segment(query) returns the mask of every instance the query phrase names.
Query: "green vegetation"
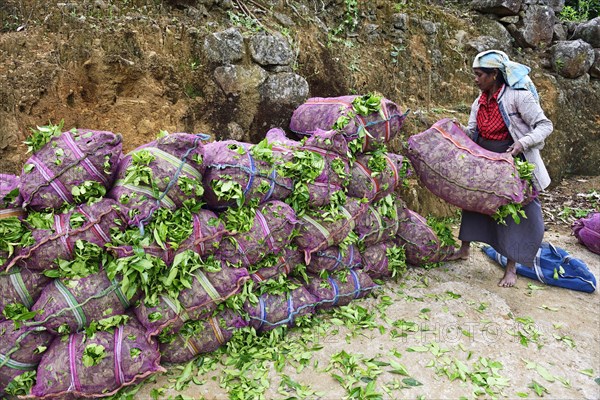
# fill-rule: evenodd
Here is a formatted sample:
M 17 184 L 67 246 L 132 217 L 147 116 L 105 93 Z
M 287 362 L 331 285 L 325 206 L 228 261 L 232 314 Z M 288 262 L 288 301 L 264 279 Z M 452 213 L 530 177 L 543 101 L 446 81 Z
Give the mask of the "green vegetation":
M 0 264 L 4 264 L 15 252 L 17 248 L 29 246 L 35 242 L 30 232 L 24 224 L 16 217 L 8 217 L 10 218 L 0 219 Z
M 596 210 L 592 208 L 588 209 L 579 208 L 575 207 L 564 206 L 560 212 L 558 213 L 558 217 L 562 222 L 567 223 L 572 223 L 573 220 L 586 217 L 588 214 Z
M 97 344 L 89 344 L 85 347 L 82 359 L 84 366 L 89 367 L 97 365 L 107 356 L 106 351 L 104 346 Z
M 241 27 L 253 32 L 257 32 L 263 30 L 263 28 L 260 21 L 242 13 L 238 13 L 233 11 L 228 11 L 227 14 L 232 24 L 236 26 Z
M 515 223 L 519 224 L 522 218 L 527 218 L 521 203 L 510 203 L 500 207 L 492 216 L 493 219 L 499 223 L 506 225 L 506 218 L 511 216 Z M 525 187 L 524 191 L 526 200 L 533 185 L 533 172 L 535 169 L 535 165 L 529 162 L 516 158 L 514 160 L 517 172 L 520 179 L 525 182 Z
M 14 378 L 7 386 L 4 390 L 6 394 L 15 396 L 22 395 L 28 395 L 35 382 L 36 375 L 36 371 L 26 371 L 19 375 Z
M 63 130 L 64 120 L 61 120 L 59 124 L 55 125 L 56 124 L 49 123 L 49 125 L 41 126 L 37 126 L 36 129 L 31 128 L 31 134 L 24 142 L 28 147 L 27 153 L 35 153 L 47 144 L 52 138 L 60 136 Z
M 332 29 L 329 34 L 329 39 L 332 41 L 337 41 L 339 37 L 343 34 L 351 33 L 355 31 L 360 21 L 359 19 L 360 15 L 358 5 L 358 0 L 344 0 L 344 13 L 341 21 L 336 28 Z
M 567 0 L 564 7 L 558 17 L 563 21 L 584 22 L 592 19 L 596 17 L 600 14 L 600 0 Z
M 63 260 L 59 259 L 54 261 L 58 265 L 58 269 L 47 269 L 42 273 L 51 278 L 58 278 L 79 279 L 99 272 L 100 266 L 105 264 L 111 257 L 100 247 L 92 243 L 81 240 L 77 240 L 74 249 L 74 255 L 72 260 Z

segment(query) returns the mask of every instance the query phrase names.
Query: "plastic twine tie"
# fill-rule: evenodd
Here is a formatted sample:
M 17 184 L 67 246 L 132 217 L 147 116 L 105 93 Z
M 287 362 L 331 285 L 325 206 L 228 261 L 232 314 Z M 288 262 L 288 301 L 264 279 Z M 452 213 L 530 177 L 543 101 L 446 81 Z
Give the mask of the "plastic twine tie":
M 351 269 L 352 270 L 349 270 L 354 282 L 355 290 L 353 293 L 354 293 L 354 299 L 356 299 L 359 297 L 361 290 L 361 285 L 357 275 L 355 271 Z
M 293 325 L 294 321 L 294 308 L 293 299 L 291 294 L 289 294 L 288 297 L 287 301 L 288 309 L 288 316 L 289 314 L 288 320 L 287 322 L 289 326 Z
M 122 386 L 125 382 L 125 378 L 121 363 L 122 355 L 123 326 L 121 325 L 115 329 L 114 336 L 115 347 L 114 354 L 114 361 L 115 377 L 118 387 Z
M 72 391 L 74 388 L 77 392 L 81 390 L 81 386 L 77 372 L 76 366 L 76 362 L 75 357 L 76 357 L 75 350 L 75 345 L 74 340 L 75 334 L 69 334 L 68 345 L 69 361 L 70 371 L 71 383 L 68 391 Z
M 329 282 L 332 287 L 334 291 L 334 297 L 332 301 L 332 305 L 335 306 L 336 306 L 339 300 L 339 287 L 336 282 L 334 278 L 328 277 Z
M 154 212 L 158 209 L 160 204 L 162 200 L 167 194 L 174 184 L 176 183 L 190 153 L 196 149 L 197 149 L 198 145 L 201 140 L 207 140 L 210 136 L 203 134 L 196 134 L 194 139 L 193 146 L 188 149 L 181 159 L 181 162 L 178 167 L 174 175 L 174 179 L 170 180 L 165 189 L 156 200 L 155 204 L 149 213 L 145 218 L 141 219 L 138 225 L 141 235 L 144 236 L 144 226 L 151 218 Z
M 265 321 L 266 323 L 266 319 L 267 315 L 266 312 L 266 308 L 263 297 L 259 297 L 260 319 L 260 323 L 257 329 L 258 331 L 263 325 Z

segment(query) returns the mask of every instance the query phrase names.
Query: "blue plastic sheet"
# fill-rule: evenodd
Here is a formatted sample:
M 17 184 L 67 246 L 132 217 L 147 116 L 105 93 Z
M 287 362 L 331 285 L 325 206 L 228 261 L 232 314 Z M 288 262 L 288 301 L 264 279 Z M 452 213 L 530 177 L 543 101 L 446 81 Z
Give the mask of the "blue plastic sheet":
M 585 263 L 581 260 L 573 257 L 565 250 L 544 241 L 538 251 L 535 259 L 533 268 L 527 267 L 520 264 L 516 263 L 517 274 L 539 281 L 548 285 L 556 286 L 583 292 L 591 293 L 596 290 L 596 279 Z M 489 257 L 499 263 L 501 266 L 506 267 L 507 260 L 506 257 L 500 254 L 492 246 L 484 246 L 482 249 Z

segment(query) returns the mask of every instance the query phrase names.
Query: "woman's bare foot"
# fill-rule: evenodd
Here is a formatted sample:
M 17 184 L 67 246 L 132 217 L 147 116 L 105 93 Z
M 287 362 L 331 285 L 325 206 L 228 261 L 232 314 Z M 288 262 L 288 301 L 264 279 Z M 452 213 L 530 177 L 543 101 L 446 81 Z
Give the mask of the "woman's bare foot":
M 514 261 L 508 261 L 507 264 L 504 275 L 500 281 L 499 280 L 498 286 L 503 287 L 513 287 L 516 283 L 517 280 L 516 265 Z
M 450 255 L 446 258 L 447 261 L 458 260 L 466 260 L 469 258 L 470 250 L 470 242 L 465 242 L 463 241 L 459 250 Z

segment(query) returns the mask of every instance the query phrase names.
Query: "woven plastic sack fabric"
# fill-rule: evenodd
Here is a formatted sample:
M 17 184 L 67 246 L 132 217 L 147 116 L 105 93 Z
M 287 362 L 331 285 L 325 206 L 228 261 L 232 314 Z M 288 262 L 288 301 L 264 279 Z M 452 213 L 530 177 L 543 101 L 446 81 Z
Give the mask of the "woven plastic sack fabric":
M 397 243 L 393 241 L 388 241 L 375 244 L 368 247 L 365 250 L 362 254 L 362 270 L 373 279 L 390 278 L 392 274 L 387 253 L 387 249 L 394 246 L 397 246 Z
M 110 229 L 114 227 L 125 228 L 124 217 L 120 210 L 120 206 L 112 199 L 103 199 L 91 205 L 84 204 L 65 214 L 55 214 L 54 219 L 54 225 L 53 230 L 33 229 L 32 234 L 35 241 L 34 245 L 24 248 L 7 264 L 7 268 L 17 265 L 37 271 L 55 268 L 54 261 L 59 258 L 65 260 L 72 260 L 76 240 L 82 240 L 102 247 L 111 241 Z M 70 220 L 73 215 L 83 216 L 85 222 L 80 227 L 72 228 Z
M 325 163 L 323 170 L 319 176 L 315 178 L 314 182 L 309 183 L 309 188 L 311 196 L 309 203 L 311 206 L 318 207 L 329 203 L 330 194 L 340 189 L 346 184 L 350 171 L 347 155 L 348 155 L 348 147 L 342 135 L 335 131 L 325 131 L 319 130 L 313 136 L 309 138 L 303 143 L 287 139 L 284 132 L 278 129 L 272 129 L 267 134 L 267 139 L 272 146 L 272 150 L 280 157 L 283 162 L 293 162 L 293 151 L 309 151 L 322 157 Z M 320 193 L 312 193 L 315 189 Z M 322 193 L 325 189 L 326 193 Z
M 309 198 L 306 204 L 310 207 L 321 207 L 330 203 L 331 197 L 345 185 L 345 181 L 349 175 L 349 168 L 346 156 L 342 157 L 335 152 L 317 147 L 303 146 L 292 149 L 276 144 L 272 146 L 273 153 L 277 155 L 280 163 L 290 162 L 294 163 L 294 151 L 309 151 L 317 154 L 324 159 L 324 167 L 320 175 L 315 178 L 313 182 L 304 182 L 308 189 Z
M 322 173 L 319 176 L 315 178 L 315 182 L 324 183 L 339 186 L 345 186 L 350 175 L 350 169 L 347 157 L 339 155 L 337 152 L 312 146 L 303 146 L 300 150 L 310 151 L 319 155 L 325 160 L 325 166 Z
M 306 265 L 310 264 L 312 254 L 329 247 L 339 245 L 355 227 L 355 221 L 363 215 L 368 205 L 352 198 L 348 198 L 345 206 L 341 207 L 342 217 L 333 221 L 328 218 L 323 218 L 324 211 L 320 210 L 316 210 L 312 215 L 305 214 L 300 218 L 299 229 L 299 234 L 294 238 L 294 242 L 304 251 Z
M 597 254 L 600 254 L 600 213 L 591 213 L 587 216 L 574 221 L 572 228 L 573 233 L 580 243 L 587 247 L 591 251 Z
M 318 97 L 310 98 L 293 112 L 290 123 L 290 129 L 298 134 L 311 135 L 318 129 L 327 130 L 331 129 L 340 116 L 349 116 L 355 114 L 353 110 L 352 101 L 359 96 L 343 96 L 339 97 L 323 98 Z M 349 141 L 357 138 L 361 129 L 366 129 L 369 134 L 365 138 L 363 145 L 363 151 L 372 150 L 376 144 L 386 144 L 395 137 L 401 130 L 406 114 L 402 114 L 398 106 L 390 100 L 382 98 L 381 103 L 381 109 L 379 113 L 373 113 L 367 116 L 355 115 L 342 131 Z
M 315 297 L 317 310 L 347 305 L 353 300 L 365 297 L 374 289 L 378 287 L 366 273 L 360 270 L 346 270 L 343 278 L 337 275 L 330 276 L 326 279 L 322 279 L 316 276 L 311 277 L 310 283 L 306 287 L 309 292 Z
M 365 197 L 372 202 L 380 199 L 393 192 L 401 184 L 402 180 L 400 173 L 402 169 L 402 164 L 403 156 L 392 153 L 387 153 L 382 155 L 385 160 L 386 165 L 384 171 L 375 173 L 368 165 L 375 157 L 370 154 L 363 154 L 359 155 L 353 164 L 351 170 L 351 176 L 348 186 L 348 195 L 360 198 Z
M 126 310 L 132 306 L 138 295 L 129 300 L 121 290 L 121 283 L 114 280 L 110 281 L 103 270 L 99 272 L 80 279 L 55 279 L 45 287 L 31 310 L 39 313 L 33 318 L 39 324 L 47 328 L 51 333 L 58 334 L 59 327 L 68 327 L 68 333 L 78 332 L 87 327 L 92 321 L 96 321 L 113 316 L 124 314 Z
M 23 199 L 23 206 L 36 210 L 58 208 L 65 203 L 73 204 L 72 188 L 86 181 L 98 182 L 108 190 L 112 185 L 117 164 L 122 154 L 122 137 L 106 131 L 96 131 L 85 129 L 79 129 L 74 131 L 65 132 L 54 138 L 29 158 L 24 165 L 19 189 Z
M 139 324 L 133 319 L 125 325 L 116 327 L 113 332 L 103 331 L 96 332 L 93 337 L 86 337 L 81 333 L 71 334 L 65 339 L 57 337 L 43 356 L 38 368 L 37 380 L 28 398 L 55 399 L 109 396 L 117 392 L 120 388 L 134 384 L 155 373 L 166 371 L 159 365 L 160 357 L 157 342 L 147 338 Z M 103 356 L 92 359 L 93 363 L 83 356 L 94 348 L 100 349 L 99 345 L 104 349 L 100 352 Z M 89 366 L 84 365 L 85 360 Z
M 292 272 L 298 265 L 303 263 L 302 253 L 287 246 L 283 251 L 276 255 L 272 255 L 273 261 L 266 266 L 260 268 L 254 272 L 250 273 L 250 277 L 254 282 L 259 283 L 281 275 L 286 276 Z
M 318 251 L 312 255 L 310 263 L 307 266 L 307 271 L 317 274 L 323 271 L 330 271 L 330 272 L 355 268 L 361 265 L 362 261 L 358 248 L 354 245 L 349 245 L 345 249 L 338 246 L 334 246 Z
M 0 321 L 5 320 L 1 314 L 7 304 L 20 303 L 30 309 L 38 298 L 42 290 L 51 279 L 38 272 L 32 271 L 26 269 L 14 268 L 5 273 L 0 273 Z
M 249 278 L 246 268 L 233 268 L 223 265 L 219 272 L 205 272 L 198 270 L 193 272 L 194 278 L 189 289 L 185 289 L 180 292 L 178 299 L 182 308 L 178 310 L 176 302 L 166 295 L 159 296 L 159 304 L 154 307 L 147 306 L 142 298 L 139 305 L 134 308 L 135 314 L 140 322 L 146 329 L 148 335 L 158 335 L 164 328 L 169 327 L 176 331 L 180 329 L 184 322 L 190 319 L 197 320 L 205 318 L 215 309 L 217 305 L 233 295 L 239 293 L 243 285 Z
M 223 237 L 227 232 L 222 222 L 214 212 L 203 209 L 193 215 L 193 230 L 191 235 L 181 243 L 175 253 L 176 254 L 189 250 L 193 251 L 201 256 L 206 256 L 214 253 Z
M 267 162 L 256 158 L 251 154 L 252 144 L 229 140 L 209 143 L 206 146 L 206 162 L 207 168 L 204 176 L 205 198 L 207 205 L 214 209 L 223 209 L 236 204 L 236 199 L 220 199 L 212 186 L 218 182 L 232 182 L 240 186 L 246 202 L 256 198 L 260 199 L 260 203 L 272 200 L 278 200 L 285 199 L 294 188 L 291 179 L 279 176 L 274 166 Z
M 176 249 L 167 242 L 162 247 L 153 240 L 149 243 L 144 245 L 131 246 L 126 244 L 122 245 L 115 245 L 111 244 L 107 246 L 107 250 L 117 258 L 124 258 L 136 255 L 140 249 L 145 253 L 161 259 L 167 265 L 171 265 L 176 255 L 185 251 L 190 250 L 195 252 L 201 256 L 206 256 L 215 253 L 222 238 L 227 232 L 223 224 L 212 211 L 202 209 L 192 216 L 192 231 L 190 236 L 179 244 Z
M 408 139 L 407 155 L 421 182 L 433 193 L 447 202 L 463 209 L 490 215 L 494 214 L 500 206 L 512 203 L 522 203 L 525 199 L 526 183 L 520 179 L 512 157 L 509 153 L 496 153 L 484 149 L 475 143 L 454 123 L 449 119 L 442 119 L 434 124 L 431 128 Z
M 543 242 L 538 251 L 534 260 L 533 269 L 516 263 L 517 274 L 539 281 L 548 285 L 560 287 L 583 292 L 591 293 L 595 291 L 597 285 L 595 277 L 588 267 L 585 262 L 577 258 L 572 257 L 567 251 L 548 242 Z M 505 268 L 507 261 L 506 257 L 500 254 L 492 246 L 485 246 L 481 249 L 492 259 Z
M 306 140 L 304 143 L 303 148 L 310 149 L 314 149 L 316 148 L 335 153 L 343 157 L 347 157 L 349 153 L 348 143 L 343 133 L 335 130 L 328 130 L 316 129 Z
M 42 330 L 44 328 L 35 328 L 25 327 L 15 328 L 13 321 L 0 322 L 0 396 L 6 387 L 15 377 L 20 375 L 27 371 L 35 371 L 42 357 L 42 354 L 35 350 L 40 346 L 49 346 L 54 337 L 51 334 Z
M 0 219 L 11 217 L 17 217 L 21 218 L 25 216 L 25 211 L 21 207 L 23 200 L 19 190 L 20 179 L 18 176 L 9 174 L 0 174 Z
M 335 194 L 337 192 L 343 190 L 342 187 L 336 184 L 319 182 L 315 182 L 313 183 L 308 183 L 307 186 L 309 194 L 309 198 L 307 203 L 308 207 L 317 208 L 325 206 L 330 204 L 331 199 Z
M 244 308 L 249 316 L 249 325 L 259 332 L 269 331 L 279 326 L 287 326 L 291 327 L 295 325 L 295 319 L 300 316 L 314 313 L 314 305 L 316 301 L 315 297 L 308 292 L 305 288 L 301 286 L 286 294 L 277 295 L 271 294 L 260 295 L 258 304 L 245 303 Z
M 13 208 L 20 208 L 23 200 L 20 194 L 19 189 L 20 179 L 18 176 L 10 174 L 0 174 L 0 208 L 12 207 Z
M 285 131 L 280 128 L 272 128 L 266 133 L 265 137 L 269 144 L 276 145 L 280 147 L 286 147 L 290 149 L 302 147 L 302 143 L 298 141 L 288 138 Z
M 269 254 L 277 254 L 290 244 L 292 234 L 297 223 L 295 212 L 289 205 L 280 201 L 269 201 L 257 209 L 252 227 L 250 231 L 226 237 L 221 243 L 214 256 L 229 264 L 248 268 L 258 262 Z
M 212 352 L 230 340 L 235 330 L 245 327 L 249 324 L 242 319 L 240 315 L 228 310 L 217 315 L 208 318 L 204 320 L 195 321 L 191 320 L 186 322 L 182 328 L 176 333 L 171 334 L 168 342 L 164 343 L 160 343 L 160 350 L 162 355 L 161 362 L 174 363 L 184 363 L 189 361 L 198 355 Z
M 419 266 L 429 263 L 434 263 L 444 261 L 447 257 L 455 252 L 454 247 L 443 245 L 440 239 L 432 228 L 427 224 L 427 220 L 419 214 L 405 207 L 399 215 L 399 226 L 397 234 L 397 239 L 398 243 L 404 246 L 407 262 L 412 265 Z
M 107 196 L 119 202 L 128 210 L 128 224 L 137 226 L 142 222 L 148 222 L 151 218 L 153 212 L 159 207 L 174 209 L 181 206 L 185 200 L 190 199 L 202 200 L 202 180 L 205 167 L 203 162 L 205 151 L 201 136 L 183 133 L 173 133 L 139 147 L 128 154 L 119 162 L 116 182 Z M 144 174 L 151 175 L 152 183 L 140 181 L 136 183 L 136 168 L 144 168 Z M 133 157 L 143 157 L 146 161 L 139 161 L 137 167 Z
M 164 249 L 155 243 L 144 246 L 135 246 L 127 245 L 115 246 L 111 245 L 107 247 L 107 251 L 116 258 L 125 258 L 135 256 L 140 250 L 149 255 L 160 259 L 165 262 L 166 265 L 171 265 L 174 259 L 175 253 L 168 244 L 165 244 L 166 248 Z
M 361 218 L 356 221 L 355 232 L 363 243 L 368 246 L 379 242 L 391 240 L 397 233 L 399 225 L 398 217 L 402 209 L 399 202 L 393 201 L 389 209 L 384 210 L 380 207 L 370 204 L 368 208 Z

